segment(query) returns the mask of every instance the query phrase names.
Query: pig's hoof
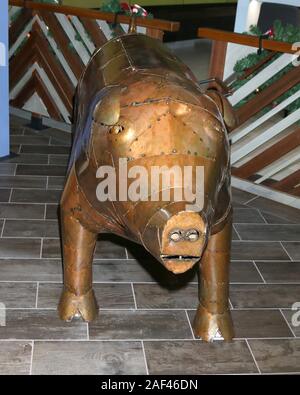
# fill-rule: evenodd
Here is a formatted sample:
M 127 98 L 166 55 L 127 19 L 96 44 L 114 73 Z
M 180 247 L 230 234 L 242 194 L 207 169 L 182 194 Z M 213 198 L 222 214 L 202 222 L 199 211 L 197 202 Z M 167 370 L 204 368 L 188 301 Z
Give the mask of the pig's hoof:
M 61 296 L 58 308 L 59 315 L 62 320 L 67 321 L 71 321 L 75 317 L 82 317 L 83 320 L 87 321 L 91 321 L 97 316 L 98 312 L 98 308 L 94 293 L 92 289 L 85 294 L 78 296 L 64 289 Z
M 229 341 L 234 337 L 233 325 L 231 315 L 229 310 L 221 314 L 211 313 L 202 306 L 199 306 L 195 316 L 193 324 L 193 328 L 195 336 L 199 337 L 206 341 L 210 342 L 216 339 L 222 339 Z

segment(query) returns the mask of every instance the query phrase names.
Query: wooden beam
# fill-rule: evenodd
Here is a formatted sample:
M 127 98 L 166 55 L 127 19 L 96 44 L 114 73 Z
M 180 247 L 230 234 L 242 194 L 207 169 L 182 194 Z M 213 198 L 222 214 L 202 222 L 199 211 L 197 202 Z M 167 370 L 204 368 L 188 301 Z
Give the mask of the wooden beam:
M 216 29 L 206 28 L 198 28 L 198 37 L 211 39 L 211 40 L 227 42 L 259 48 L 259 37 L 257 36 L 230 32 Z M 267 39 L 263 39 L 261 42 L 261 48 L 269 50 L 278 52 L 295 54 L 298 48 L 296 49 L 292 49 L 293 44 L 280 41 L 273 40 Z
M 238 121 L 238 126 L 242 125 L 245 122 L 279 97 L 284 93 L 295 85 L 300 82 L 300 73 L 297 67 L 294 67 L 283 76 L 276 81 L 272 84 L 257 94 L 245 104 L 236 110 Z
M 12 23 L 9 29 L 9 43 L 10 47 L 14 44 L 26 26 L 30 21 L 32 18 L 32 11 L 27 9 L 22 9 L 16 20 Z
M 80 17 L 84 17 L 92 19 L 104 20 L 110 23 L 115 23 L 115 13 L 104 12 L 78 7 L 56 5 L 52 4 L 39 3 L 31 1 L 25 0 L 9 0 L 9 4 L 13 6 L 17 6 L 35 10 L 46 11 L 54 13 L 61 13 L 67 15 L 72 15 Z M 179 22 L 170 21 L 157 19 L 153 18 L 149 18 L 137 17 L 136 22 L 138 26 L 147 27 L 167 31 L 174 32 L 179 30 L 180 24 Z M 124 15 L 119 15 L 117 19 L 118 23 L 130 24 L 131 17 Z
M 107 39 L 106 37 L 98 25 L 96 21 L 85 17 L 81 17 L 80 20 L 83 25 L 85 29 L 89 34 L 96 48 L 101 47 L 106 41 L 107 43 Z
M 70 43 L 69 39 L 66 34 L 64 30 L 53 13 L 48 12 L 40 11 L 39 10 L 38 14 L 41 19 L 48 25 L 49 29 L 55 40 L 57 45 L 58 46 L 69 65 L 77 79 L 79 79 L 84 69 L 84 65 L 82 61 L 76 52 L 72 51 L 69 45 Z
M 213 42 L 211 55 L 209 69 L 209 78 L 218 78 L 221 80 L 223 80 L 224 69 L 226 56 L 227 48 L 227 43 L 219 40 Z
M 238 168 L 232 168 L 232 174 L 238 177 L 243 178 L 247 178 L 252 175 L 258 172 L 262 169 L 274 162 L 278 159 L 291 151 L 296 148 L 300 145 L 300 127 L 286 137 L 282 139 L 249 161 L 245 164 Z
M 284 191 L 288 191 L 292 189 L 295 185 L 299 184 L 300 180 L 300 170 L 297 170 L 297 171 L 293 173 L 281 180 L 273 184 L 272 187 L 279 190 Z

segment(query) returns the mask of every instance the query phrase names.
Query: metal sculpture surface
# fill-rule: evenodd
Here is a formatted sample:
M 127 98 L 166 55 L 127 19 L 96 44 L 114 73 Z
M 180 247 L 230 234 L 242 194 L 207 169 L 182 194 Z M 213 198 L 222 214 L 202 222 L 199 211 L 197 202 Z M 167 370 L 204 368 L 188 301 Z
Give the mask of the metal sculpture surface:
M 113 233 L 129 239 L 144 246 L 164 267 L 174 273 L 183 273 L 198 263 L 200 270 L 200 282 L 199 305 L 193 324 L 195 334 L 210 342 L 218 333 L 226 340 L 233 338 L 233 328 L 228 303 L 229 271 L 232 210 L 230 192 L 230 166 L 229 145 L 226 128 L 233 127 L 235 120 L 230 104 L 219 92 L 212 90 L 202 91 L 189 69 L 160 42 L 144 35 L 134 33 L 112 39 L 93 55 L 79 83 L 75 113 L 77 117 L 75 134 L 68 175 L 61 201 L 61 217 L 64 272 L 64 288 L 59 305 L 59 315 L 64 320 L 69 320 L 78 315 L 89 322 L 99 313 L 92 287 L 92 262 L 98 233 Z M 192 169 L 203 168 L 203 179 L 204 193 L 201 207 L 194 202 L 187 202 L 184 198 L 175 200 L 171 193 L 182 192 L 183 186 L 176 184 L 175 176 L 169 179 L 170 198 L 162 199 L 163 188 L 157 189 L 155 199 L 146 199 L 151 189 L 151 182 L 145 186 L 144 199 L 120 199 L 123 166 L 125 162 L 128 172 L 136 166 L 142 167 L 149 175 L 153 169 L 164 166 L 182 169 L 187 166 Z M 105 180 L 103 171 L 109 168 L 115 169 L 117 197 L 101 200 L 97 193 L 99 182 Z M 127 178 L 129 189 L 136 180 Z M 190 189 L 196 194 L 193 180 Z M 189 209 L 187 203 L 194 203 L 193 209 Z

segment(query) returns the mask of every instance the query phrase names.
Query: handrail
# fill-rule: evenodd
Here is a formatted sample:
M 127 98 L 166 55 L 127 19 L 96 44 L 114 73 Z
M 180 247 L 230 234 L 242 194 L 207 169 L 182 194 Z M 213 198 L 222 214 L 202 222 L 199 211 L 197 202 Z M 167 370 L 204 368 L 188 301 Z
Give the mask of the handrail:
M 218 41 L 234 43 L 249 46 L 258 48 L 260 47 L 259 38 L 258 36 L 236 33 L 216 29 L 206 28 L 198 28 L 198 37 L 205 38 Z M 292 49 L 293 44 L 280 41 L 273 40 L 267 39 L 261 39 L 261 48 L 268 50 L 284 53 L 289 53 L 294 54 L 299 48 Z
M 40 3 L 35 2 L 26 0 L 9 0 L 9 4 L 12 6 L 16 6 L 34 10 L 47 11 L 57 13 L 61 13 L 66 15 L 70 15 L 87 18 L 94 19 L 104 20 L 110 23 L 115 23 L 115 13 L 103 12 L 94 10 L 71 6 L 54 5 L 50 4 Z M 137 25 L 140 26 L 153 29 L 158 29 L 166 31 L 174 32 L 179 30 L 180 24 L 179 22 L 156 19 L 137 17 L 136 20 Z M 117 18 L 118 23 L 130 24 L 131 17 L 124 15 L 118 15 Z

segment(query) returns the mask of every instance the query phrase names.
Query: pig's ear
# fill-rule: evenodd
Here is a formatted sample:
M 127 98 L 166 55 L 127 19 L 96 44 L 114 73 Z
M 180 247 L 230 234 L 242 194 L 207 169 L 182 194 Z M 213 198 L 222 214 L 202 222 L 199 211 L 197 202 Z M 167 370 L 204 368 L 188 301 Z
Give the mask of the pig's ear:
M 98 102 L 94 110 L 93 114 L 93 118 L 95 122 L 99 123 L 104 125 L 111 126 L 117 123 L 119 119 L 120 115 L 120 99 L 121 87 L 111 87 L 106 93 L 103 99 Z
M 213 100 L 219 109 L 220 112 L 223 117 L 226 126 L 228 130 L 229 131 L 233 130 L 237 125 L 237 117 L 235 112 L 233 108 L 229 102 L 226 97 L 216 90 L 211 89 L 204 93 L 207 95 Z

